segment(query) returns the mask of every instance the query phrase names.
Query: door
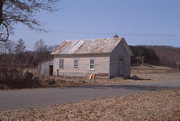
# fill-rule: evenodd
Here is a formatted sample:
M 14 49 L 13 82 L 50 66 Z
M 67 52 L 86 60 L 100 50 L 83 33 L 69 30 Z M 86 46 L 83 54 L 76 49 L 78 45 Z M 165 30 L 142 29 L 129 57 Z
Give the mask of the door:
M 123 76 L 123 57 L 119 57 L 118 60 L 118 67 L 119 75 L 122 76 Z
M 49 68 L 49 75 L 52 76 L 53 76 L 53 65 L 50 65 Z

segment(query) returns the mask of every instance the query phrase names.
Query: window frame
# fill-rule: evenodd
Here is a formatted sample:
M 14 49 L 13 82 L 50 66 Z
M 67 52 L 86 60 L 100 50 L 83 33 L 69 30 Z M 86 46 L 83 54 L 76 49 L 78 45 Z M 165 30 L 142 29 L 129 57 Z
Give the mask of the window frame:
M 59 59 L 59 69 L 64 69 L 64 59 Z
M 89 62 L 89 69 L 92 71 L 96 70 L 95 69 L 95 59 L 90 59 Z M 93 67 L 94 68 L 91 67 L 92 65 Z M 92 62 L 93 60 L 93 64 Z
M 78 69 L 79 67 L 79 60 L 78 59 L 74 59 L 74 66 L 73 64 L 74 69 Z M 75 62 L 76 62 L 76 63 L 75 64 Z

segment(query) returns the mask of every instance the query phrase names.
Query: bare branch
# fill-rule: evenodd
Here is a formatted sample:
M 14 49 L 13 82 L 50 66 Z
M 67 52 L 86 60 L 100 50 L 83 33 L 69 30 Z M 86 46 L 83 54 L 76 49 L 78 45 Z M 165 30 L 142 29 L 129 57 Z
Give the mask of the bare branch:
M 56 10 L 53 6 L 53 4 L 58 2 L 60 0 L 26 0 L 28 1 L 20 0 L 0 0 L 0 25 L 4 26 L 7 30 L 8 35 L 7 35 L 9 38 L 9 31 L 12 31 L 12 27 L 8 27 L 14 25 L 14 23 L 21 23 L 34 30 L 45 31 L 41 26 L 40 22 L 34 17 L 36 12 L 43 10 L 50 11 L 48 12 L 52 12 Z
M 0 41 L 5 42 L 8 40 L 9 36 L 9 32 L 8 25 L 7 25 L 4 23 L 3 22 L 0 26 L 0 31 L 1 29 L 0 34 Z

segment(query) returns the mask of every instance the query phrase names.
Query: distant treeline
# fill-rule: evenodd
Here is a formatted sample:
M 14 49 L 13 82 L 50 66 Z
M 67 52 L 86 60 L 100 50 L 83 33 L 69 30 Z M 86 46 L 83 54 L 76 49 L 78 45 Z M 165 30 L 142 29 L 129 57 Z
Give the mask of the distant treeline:
M 131 49 L 134 55 L 132 58 L 132 65 L 136 65 L 142 63 L 144 57 L 144 63 L 156 65 L 161 65 L 165 66 L 176 67 L 176 62 L 180 62 L 180 48 L 173 47 L 167 46 L 130 46 Z
M 175 47 L 165 46 L 148 46 L 151 48 L 155 51 L 156 55 L 158 56 L 160 60 L 160 64 L 165 66 L 176 67 L 176 62 L 180 62 L 180 46 L 179 48 Z
M 30 51 L 29 52 L 26 48 L 25 41 L 22 39 L 18 39 L 20 40 L 16 43 L 12 41 L 8 41 L 4 43 L 2 42 L 0 42 L 0 66 L 12 66 L 10 65 L 17 66 L 27 66 L 36 67 L 40 61 L 42 61 L 46 60 L 53 57 L 50 55 L 51 51 L 56 47 L 54 46 L 47 46 L 43 40 L 38 40 L 34 45 L 34 50 Z
M 38 40 L 34 45 L 34 50 L 30 51 L 27 51 L 26 48 L 25 41 L 21 39 L 16 43 L 12 41 L 9 41 L 5 43 L 0 43 L 0 66 L 9 66 L 13 67 L 20 66 L 26 66 L 37 67 L 38 63 L 45 60 L 52 58 L 54 57 L 50 55 L 51 51 L 55 49 L 58 46 L 47 46 L 43 40 Z M 160 65 L 174 67 L 176 66 L 176 62 L 180 62 L 180 48 L 178 48 L 167 46 L 130 46 L 130 48 L 132 51 L 134 55 L 131 61 L 133 66 L 134 65 L 144 63 L 156 65 Z
M 39 87 L 40 85 L 38 78 L 36 75 L 36 71 L 34 68 L 35 66 L 36 68 L 39 62 L 49 59 L 50 57 L 51 59 L 50 53 L 54 47 L 49 47 L 46 45 L 45 44 L 43 40 L 40 40 L 35 43 L 34 49 L 35 50 L 31 51 L 26 50 L 25 41 L 21 39 L 16 43 L 12 41 L 8 41 L 4 43 L 2 41 L 0 44 L 0 89 L 2 89 L 7 87 L 14 88 L 21 88 L 30 87 L 28 88 L 35 87 Z

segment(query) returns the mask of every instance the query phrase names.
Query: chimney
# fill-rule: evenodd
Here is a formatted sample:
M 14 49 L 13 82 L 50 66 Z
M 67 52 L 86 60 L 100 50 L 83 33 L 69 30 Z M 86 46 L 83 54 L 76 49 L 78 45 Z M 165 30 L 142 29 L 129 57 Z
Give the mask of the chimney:
M 114 38 L 118 38 L 120 37 L 116 34 L 112 37 Z

